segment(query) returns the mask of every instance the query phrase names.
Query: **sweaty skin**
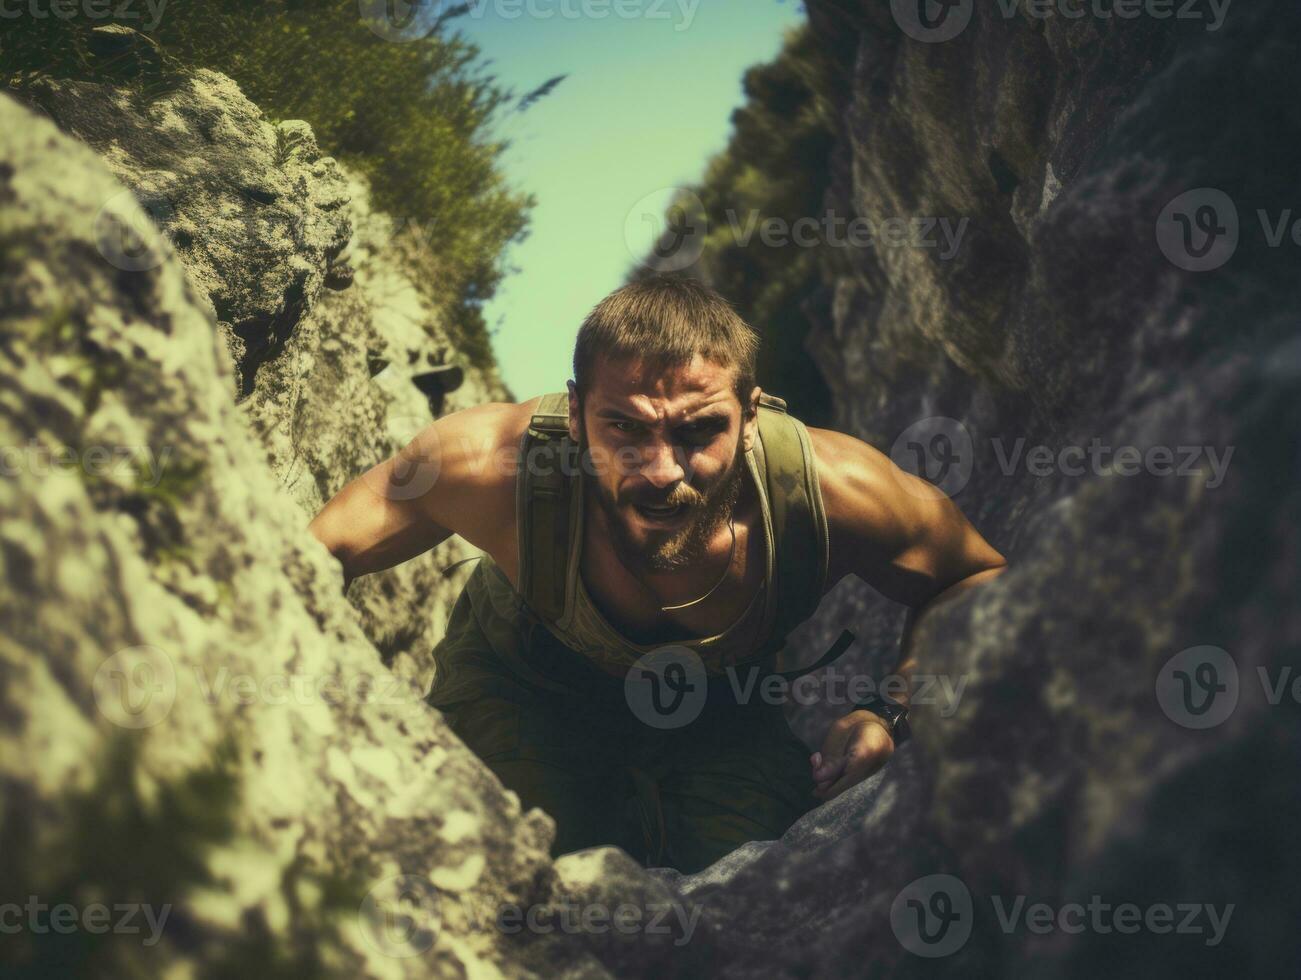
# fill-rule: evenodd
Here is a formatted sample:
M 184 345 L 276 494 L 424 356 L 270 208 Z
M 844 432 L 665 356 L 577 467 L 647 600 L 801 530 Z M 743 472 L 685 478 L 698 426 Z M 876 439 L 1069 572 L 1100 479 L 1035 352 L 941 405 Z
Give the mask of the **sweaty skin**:
M 758 499 L 744 468 L 744 452 L 754 446 L 759 387 L 750 390 L 745 413 L 734 389 L 734 370 L 697 355 L 689 365 L 658 369 L 638 359 L 600 359 L 593 385 L 580 401 L 570 381 L 570 435 L 590 453 L 593 473 L 584 472 L 584 534 L 580 570 L 587 591 L 611 624 L 635 643 L 668 643 L 722 632 L 742 614 L 761 583 L 765 566 Z M 308 528 L 342 564 L 345 588 L 354 578 L 399 564 L 438 545 L 454 533 L 491 556 L 518 589 L 515 492 L 517 446 L 540 399 L 517 403 L 490 403 L 454 413 L 432 422 L 401 451 L 349 483 L 316 516 Z M 847 574 L 857 575 L 883 594 L 912 608 L 915 616 L 1002 571 L 1006 560 L 978 534 L 950 499 L 928 483 L 897 468 L 888 457 L 859 439 L 835 431 L 809 427 L 830 532 L 828 591 Z M 886 723 L 872 712 L 856 710 L 836 721 L 810 763 L 815 796 L 828 800 L 881 768 L 894 750 Z M 913 667 L 905 636 L 905 658 L 896 671 L 907 678 Z M 718 584 L 705 600 L 680 610 L 661 610 L 699 597 Z M 665 517 L 641 509 L 659 505 L 678 508 Z M 729 515 L 737 537 L 733 547 Z

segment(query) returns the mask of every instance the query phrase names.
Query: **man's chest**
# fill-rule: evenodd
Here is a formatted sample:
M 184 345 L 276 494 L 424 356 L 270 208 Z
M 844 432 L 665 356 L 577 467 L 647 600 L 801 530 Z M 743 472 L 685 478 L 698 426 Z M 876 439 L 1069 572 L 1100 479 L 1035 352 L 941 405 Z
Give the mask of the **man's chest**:
M 736 548 L 710 553 L 681 577 L 640 576 L 621 561 L 599 529 L 588 524 L 584 531 L 579 563 L 579 586 L 606 623 L 629 641 L 641 645 L 678 642 L 715 636 L 728 630 L 751 609 L 767 576 L 761 513 L 740 515 L 735 521 Z M 692 603 L 684 609 L 664 610 L 662 606 Z

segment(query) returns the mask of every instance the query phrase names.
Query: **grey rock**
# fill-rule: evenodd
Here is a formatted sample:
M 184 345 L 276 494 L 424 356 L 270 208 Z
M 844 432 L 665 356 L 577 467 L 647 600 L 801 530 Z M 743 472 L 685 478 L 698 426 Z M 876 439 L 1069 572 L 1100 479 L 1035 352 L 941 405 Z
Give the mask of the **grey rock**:
M 235 367 L 235 391 L 252 431 L 266 447 L 268 460 L 282 486 L 310 518 L 350 480 L 397 452 L 437 415 L 508 395 L 496 374 L 443 363 L 453 353 L 441 312 L 417 287 L 412 271 L 424 242 L 409 228 L 370 207 L 367 182 L 321 153 L 309 124 L 297 119 L 272 124 L 226 75 L 199 70 L 159 95 L 108 84 L 41 78 L 23 91 L 23 98 L 94 149 L 131 193 L 108 200 L 94 218 L 101 250 L 126 273 L 152 267 L 174 254 L 210 309 Z M 434 553 L 355 582 L 348 593 L 387 665 L 427 687 L 434 673 L 430 654 L 470 565 L 445 576 L 441 571 L 478 552 L 456 539 Z M 464 384 L 431 401 L 418 378 L 434 370 L 460 373 Z M 151 219 L 139 228 L 122 219 L 119 206 L 135 200 Z
M 1298 11 L 1284 2 L 1234 7 L 1218 32 L 1184 20 L 1003 17 L 997 4 L 975 4 L 972 24 L 955 39 L 934 45 L 905 37 L 886 3 L 814 1 L 810 17 L 843 72 L 844 136 L 834 155 L 826 205 L 844 216 L 970 219 L 961 250 L 949 259 L 934 248 L 864 248 L 828 257 L 811 347 L 834 393 L 840 427 L 890 452 L 906 432 L 925 447 L 947 417 L 970 437 L 954 499 L 1011 561 L 1005 576 L 925 618 L 917 635 L 920 670 L 962 685 L 959 700 L 916 707 L 913 746 L 870 782 L 807 817 L 776 844 L 750 845 L 699 875 L 664 879 L 707 907 L 721 975 L 734 976 L 1092 976 L 1289 975 L 1301 962 L 1291 922 L 1301 904 L 1291 830 L 1301 816 L 1297 706 L 1290 694 L 1271 704 L 1271 687 L 1295 677 L 1301 650 L 1297 587 L 1301 413 L 1298 409 L 1295 248 L 1270 246 L 1255 213 L 1263 207 L 1276 224 L 1297 199 L 1301 132 L 1284 94 L 1298 88 Z M 1205 903 L 1233 910 L 1221 943 L 1205 932 L 1029 929 L 1024 920 L 1005 930 L 997 913 L 1015 902 L 1088 905 L 1093 895 L 1114 906 Z M 792 658 L 810 663 L 844 627 L 860 638 L 841 669 L 882 677 L 893 659 L 900 611 L 857 581 L 843 581 L 792 641 Z M 1169 259 L 1158 245 L 1157 220 L 1178 195 L 1209 186 L 1230 194 L 1243 220 L 1237 252 L 1223 267 L 1198 274 Z M 1201 731 L 1162 704 L 1182 650 L 1219 646 L 1234 660 L 1240 689 L 1235 711 Z M 943 956 L 919 956 L 904 945 L 898 918 L 919 879 L 942 874 L 971 896 L 970 937 Z M 824 705 L 792 711 L 795 728 L 814 746 L 836 712 Z M 1204 456 L 1181 476 L 1182 446 L 1209 447 L 1228 463 L 1221 482 Z M 1175 461 L 1134 468 L 1114 451 L 1171 447 Z M 947 473 L 941 450 L 926 453 L 926 475 L 938 483 Z M 1080 471 L 1055 455 L 1073 445 L 1085 453 Z M 1053 449 L 1046 467 L 1025 457 L 1037 444 Z M 1113 451 L 1095 468 L 1088 455 L 1095 441 Z
M 208 295 L 219 318 L 244 344 L 239 363 L 241 397 L 252 392 L 259 366 L 280 354 L 321 285 L 327 262 L 343 248 L 348 238 L 346 181 L 332 158 L 322 155 L 309 126 L 297 120 L 272 125 L 227 76 L 199 69 L 163 95 L 151 97 L 129 88 L 85 81 L 38 78 L 23 93 L 63 129 L 99 151 L 112 172 L 129 187 L 162 232 L 147 261 L 154 261 L 173 250 L 180 253 L 193 282 Z M 139 265 L 124 254 L 120 264 Z
M 156 943 L 145 934 L 30 931 L 4 937 L 4 970 L 31 975 L 269 975 L 407 976 L 554 973 L 553 965 L 600 973 L 565 934 L 523 942 L 491 926 L 491 913 L 504 901 L 550 901 L 556 879 L 548 857 L 551 822 L 537 811 L 527 814 L 423 702 L 420 690 L 393 681 L 339 590 L 338 566 L 306 530 L 304 511 L 282 487 L 232 394 L 233 363 L 196 286 L 173 255 L 131 272 L 105 258 L 92 221 L 102 203 L 125 193 L 96 154 L 6 96 L 0 98 L 0 200 L 4 208 L 0 286 L 0 439 L 7 467 L 0 488 L 0 876 L 6 902 L 141 904 L 166 917 Z M 117 205 L 125 222 L 144 228 L 149 218 L 128 196 Z

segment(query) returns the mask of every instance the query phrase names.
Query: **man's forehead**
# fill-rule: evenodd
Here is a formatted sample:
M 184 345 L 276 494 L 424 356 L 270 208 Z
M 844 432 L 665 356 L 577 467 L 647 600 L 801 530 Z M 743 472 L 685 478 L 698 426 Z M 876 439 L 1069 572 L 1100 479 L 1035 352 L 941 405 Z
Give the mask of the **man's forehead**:
M 736 369 L 696 354 L 690 364 L 667 366 L 659 366 L 638 358 L 615 359 L 603 358 L 598 361 L 592 386 L 590 403 L 594 406 L 610 407 L 631 406 L 678 411 L 689 411 L 735 400 L 734 389 Z

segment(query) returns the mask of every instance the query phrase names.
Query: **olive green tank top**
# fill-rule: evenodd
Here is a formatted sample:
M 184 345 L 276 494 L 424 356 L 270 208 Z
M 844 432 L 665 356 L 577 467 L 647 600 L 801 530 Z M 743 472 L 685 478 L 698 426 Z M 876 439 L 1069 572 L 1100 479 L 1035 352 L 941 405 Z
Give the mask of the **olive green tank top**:
M 643 645 L 628 640 L 608 623 L 589 595 L 579 571 L 582 556 L 583 522 L 581 517 L 572 524 L 567 575 L 567 614 L 548 627 L 566 646 L 584 653 L 607 672 L 622 674 L 640 657 L 669 643 Z M 767 586 L 773 574 L 772 561 L 771 516 L 763 483 L 757 472 L 755 454 L 753 449 L 744 455 L 748 473 L 757 488 L 762 514 L 765 566 L 763 579 L 746 609 L 733 623 L 720 633 L 711 636 L 671 641 L 672 645 L 685 647 L 698 654 L 708 671 L 715 672 L 750 659 L 765 634 L 770 630 L 775 612 L 772 590 Z M 578 494 L 582 495 L 583 489 L 579 480 Z

